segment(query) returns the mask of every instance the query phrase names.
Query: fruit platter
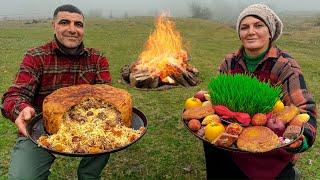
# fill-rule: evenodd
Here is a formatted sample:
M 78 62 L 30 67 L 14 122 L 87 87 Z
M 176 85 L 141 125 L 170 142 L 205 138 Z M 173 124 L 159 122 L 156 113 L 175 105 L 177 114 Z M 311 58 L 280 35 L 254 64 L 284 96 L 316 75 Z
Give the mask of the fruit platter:
M 282 95 L 281 88 L 272 86 L 253 77 L 245 75 L 218 75 L 210 80 L 208 86 L 208 90 L 202 90 L 195 92 L 193 96 L 186 99 L 184 103 L 184 108 L 182 114 L 182 120 L 186 128 L 194 135 L 203 141 L 210 143 L 214 146 L 228 150 L 235 151 L 257 153 L 262 153 L 288 146 L 299 139 L 302 135 L 304 125 L 310 118 L 307 113 L 300 112 L 299 108 L 291 104 L 285 105 L 280 98 Z

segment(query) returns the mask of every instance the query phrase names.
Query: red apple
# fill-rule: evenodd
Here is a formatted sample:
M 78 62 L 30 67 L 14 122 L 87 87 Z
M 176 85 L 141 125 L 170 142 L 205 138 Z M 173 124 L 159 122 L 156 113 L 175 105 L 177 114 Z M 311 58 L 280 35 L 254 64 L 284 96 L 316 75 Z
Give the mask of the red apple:
M 193 131 L 197 131 L 201 128 L 201 124 L 199 120 L 197 119 L 191 119 L 188 123 L 188 127 Z
M 286 128 L 284 123 L 282 123 L 284 122 L 275 118 L 271 118 L 267 120 L 267 122 L 266 126 L 272 130 L 273 132 L 279 136 L 282 136 Z
M 266 114 L 267 119 L 269 119 L 273 117 L 273 112 L 270 112 Z
M 201 99 L 201 102 L 207 101 L 206 100 L 205 94 L 209 93 L 206 91 L 201 90 L 197 92 L 194 94 L 194 97 L 199 99 L 200 101 Z

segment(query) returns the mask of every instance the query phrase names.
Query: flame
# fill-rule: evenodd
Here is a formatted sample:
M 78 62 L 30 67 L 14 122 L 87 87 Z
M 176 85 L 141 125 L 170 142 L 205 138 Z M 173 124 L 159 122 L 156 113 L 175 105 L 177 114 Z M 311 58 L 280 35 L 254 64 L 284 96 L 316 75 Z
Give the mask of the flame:
M 138 60 L 136 64 L 135 69 L 139 69 L 146 70 L 153 76 L 159 76 L 162 81 L 166 81 L 165 79 L 173 73 L 181 73 L 181 69 L 186 69 L 187 65 L 187 52 L 183 49 L 182 38 L 180 35 L 180 33 L 175 30 L 175 24 L 166 17 L 166 14 L 162 13 L 156 20 L 156 28 L 152 34 L 149 37 L 146 43 L 142 52 L 139 56 Z

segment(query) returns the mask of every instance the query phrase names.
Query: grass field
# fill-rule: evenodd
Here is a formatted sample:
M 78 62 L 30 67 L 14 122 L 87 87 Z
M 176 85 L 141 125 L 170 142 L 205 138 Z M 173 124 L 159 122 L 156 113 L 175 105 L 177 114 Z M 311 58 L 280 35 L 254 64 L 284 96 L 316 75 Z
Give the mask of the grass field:
M 113 77 L 113 86 L 128 90 L 132 94 L 134 105 L 145 113 L 149 121 L 149 127 L 146 135 L 139 141 L 125 150 L 112 154 L 108 164 L 103 173 L 103 179 L 205 179 L 205 164 L 202 143 L 185 129 L 180 119 L 180 115 L 183 108 L 184 101 L 195 92 L 201 89 L 206 89 L 210 76 L 217 74 L 217 68 L 224 55 L 237 49 L 240 44 L 237 36 L 232 26 L 196 19 L 174 19 L 178 30 L 180 31 L 192 57 L 191 64 L 200 70 L 199 77 L 203 80 L 199 86 L 190 88 L 177 88 L 164 91 L 141 91 L 127 87 L 119 82 L 120 76 L 120 69 L 124 64 L 128 64 L 136 60 L 147 38 L 154 29 L 154 18 L 146 17 L 138 17 L 136 18 L 109 20 L 96 20 L 92 19 L 87 21 L 85 44 L 103 51 L 110 61 L 110 70 Z M 0 73 L 0 97 L 8 89 L 20 64 L 22 56 L 28 48 L 40 45 L 52 39 L 53 36 L 49 21 L 36 24 L 26 24 L 22 21 L 0 21 Z M 300 64 L 309 88 L 318 104 L 320 103 L 320 91 L 319 87 L 320 73 L 319 49 L 320 43 L 320 27 L 315 25 L 317 18 L 298 24 L 283 22 L 288 25 L 282 37 L 277 43 L 279 47 L 288 51 Z M 11 149 L 15 141 L 17 130 L 13 124 L 0 115 L 0 179 L 6 179 Z M 301 158 L 297 165 L 301 172 L 304 179 L 320 179 L 319 169 L 320 165 L 320 142 L 319 137 L 313 147 L 305 153 L 301 154 Z M 59 156 L 52 167 L 50 179 L 76 179 L 76 168 L 80 158 L 71 158 Z

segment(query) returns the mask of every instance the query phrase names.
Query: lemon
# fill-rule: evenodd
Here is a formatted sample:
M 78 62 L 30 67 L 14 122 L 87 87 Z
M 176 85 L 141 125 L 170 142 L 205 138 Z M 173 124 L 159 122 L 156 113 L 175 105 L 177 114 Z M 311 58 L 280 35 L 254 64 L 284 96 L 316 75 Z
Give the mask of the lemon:
M 282 111 L 284 109 L 284 105 L 282 101 L 280 100 L 278 100 L 275 104 L 272 111 L 274 112 L 272 113 L 276 113 Z

